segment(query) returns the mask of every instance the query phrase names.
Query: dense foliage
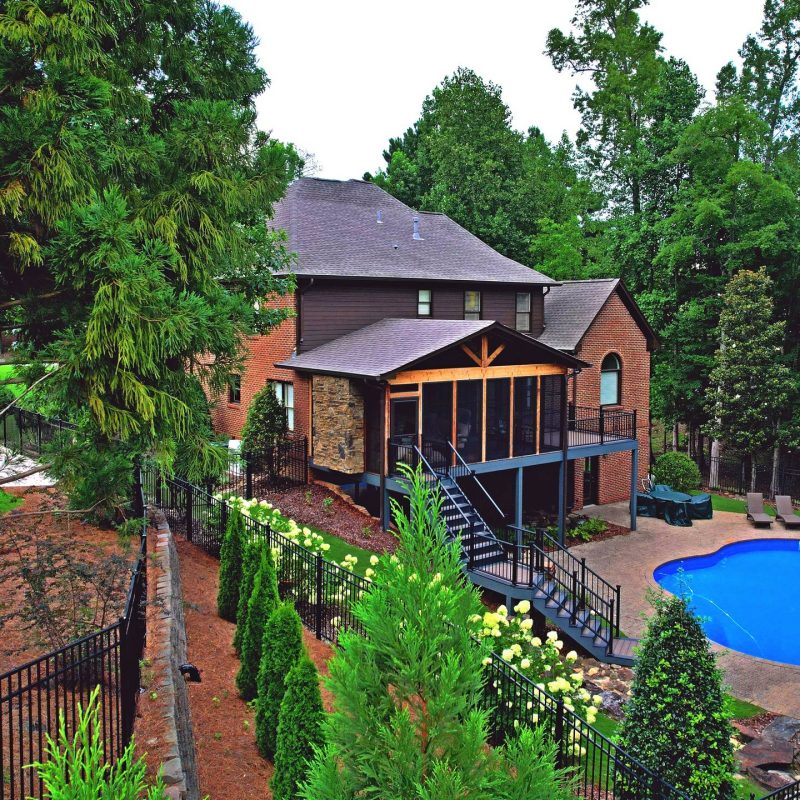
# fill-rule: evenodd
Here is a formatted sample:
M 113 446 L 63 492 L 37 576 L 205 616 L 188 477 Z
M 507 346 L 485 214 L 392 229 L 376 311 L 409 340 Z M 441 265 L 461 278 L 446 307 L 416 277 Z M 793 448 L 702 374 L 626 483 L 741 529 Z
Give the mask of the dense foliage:
M 721 674 L 699 621 L 690 611 L 685 599 L 678 597 L 660 597 L 655 599 L 655 613 L 650 619 L 639 649 L 632 687 L 632 693 L 619 734 L 619 744 L 651 769 L 695 800 L 713 797 L 723 800 L 734 797 L 732 733 L 727 714 Z
M 793 371 L 796 385 L 800 362 L 800 200 L 800 3 L 796 0 L 766 0 L 761 30 L 747 37 L 740 51 L 743 66 L 721 65 L 713 97 L 708 98 L 686 63 L 664 52 L 661 33 L 641 18 L 649 0 L 575 0 L 570 28 L 551 30 L 544 47 L 556 70 L 582 77 L 572 99 L 582 121 L 575 141 L 546 142 L 538 131 L 516 132 L 498 86 L 463 68 L 445 78 L 424 102 L 419 119 L 401 136 L 390 140 L 384 170 L 371 178 L 410 206 L 446 213 L 497 249 L 557 279 L 621 276 L 663 342 L 654 355 L 652 409 L 666 424 L 687 424 L 691 450 L 697 450 L 708 430 L 725 437 L 725 446 L 749 450 L 755 443 L 738 441 L 717 425 L 706 396 L 716 388 L 710 374 L 722 352 L 719 325 L 724 287 L 739 270 L 763 267 L 772 281 L 767 290 L 774 303 L 775 321 L 783 324 L 768 363 L 778 360 Z M 780 423 L 780 444 L 797 446 L 800 417 L 797 391 L 791 394 Z M 754 373 L 765 366 L 759 358 Z
M 410 512 L 407 516 L 396 503 L 394 509 L 400 547 L 395 555 L 381 557 L 376 568 L 373 586 L 354 607 L 353 613 L 363 628 L 363 634 L 345 630 L 339 637 L 340 648 L 330 662 L 328 686 L 334 698 L 334 710 L 325 720 L 325 747 L 317 752 L 301 795 L 308 800 L 351 800 L 367 796 L 475 799 L 491 797 L 560 800 L 573 797 L 563 776 L 555 770 L 552 750 L 528 733 L 508 749 L 487 747 L 488 713 L 480 709 L 483 686 L 483 660 L 488 648 L 473 638 L 480 628 L 482 608 L 476 587 L 468 584 L 462 571 L 459 545 L 447 541 L 447 530 L 440 513 L 440 499 L 431 493 L 419 471 L 409 476 Z
M 248 409 L 246 422 L 242 430 L 242 448 L 247 457 L 260 458 L 270 454 L 275 444 L 279 442 L 288 430 L 287 411 L 278 398 L 272 385 L 268 383 L 256 393 Z
M 658 457 L 653 467 L 653 475 L 656 483 L 669 485 L 678 492 L 686 492 L 697 489 L 701 482 L 700 470 L 694 461 L 687 454 L 680 452 L 666 452 Z
M 99 700 L 100 686 L 91 693 L 86 709 L 79 705 L 72 735 L 68 733 L 66 715 L 61 711 L 58 720 L 58 731 L 55 738 L 45 731 L 46 744 L 42 762 L 32 764 L 43 784 L 46 797 L 64 800 L 167 800 L 166 788 L 160 778 L 149 788 L 146 781 L 146 764 L 143 757 L 135 758 L 135 743 L 132 739 L 117 760 L 112 764 L 106 759 Z
M 272 554 L 268 547 L 264 546 L 260 548 L 260 561 L 258 569 L 253 580 L 252 591 L 247 603 L 247 609 L 241 641 L 241 663 L 236 678 L 236 685 L 242 698 L 248 701 L 254 699 L 257 693 L 257 681 L 261 660 L 265 628 L 268 621 L 279 604 L 278 588 Z
M 288 313 L 254 301 L 290 288 L 291 282 L 274 276 L 290 264 L 283 241 L 267 229 L 268 213 L 302 163 L 293 149 L 256 130 L 254 100 L 269 82 L 254 56 L 255 36 L 234 11 L 207 0 L 140 4 L 122 0 L 9 0 L 0 11 L 0 236 L 0 327 L 14 330 L 20 345 L 15 352 L 28 382 L 51 372 L 39 388 L 62 416 L 75 420 L 91 443 L 85 450 L 117 449 L 122 439 L 135 454 L 151 450 L 168 466 L 178 456 L 188 478 L 198 481 L 217 469 L 221 454 L 208 441 L 207 408 L 199 384 L 218 392 L 240 364 L 245 335 L 267 330 Z
M 283 603 L 272 613 L 263 631 L 262 654 L 257 679 L 256 726 L 256 742 L 260 753 L 266 758 L 274 758 L 276 752 L 280 711 L 286 688 L 286 680 L 290 671 L 303 654 L 302 621 L 291 603 Z
M 285 692 L 280 708 L 274 764 L 275 770 L 270 786 L 274 800 L 297 800 L 299 787 L 304 780 L 315 749 L 323 746 L 322 727 L 323 711 L 318 672 L 308 656 L 304 654 L 290 671 L 285 682 Z
M 231 622 L 236 622 L 239 602 L 239 594 L 242 581 L 243 562 L 246 536 L 244 518 L 238 508 L 230 509 L 221 547 L 220 556 L 219 581 L 217 599 L 217 608 L 219 616 Z
M 236 616 L 236 629 L 233 640 L 233 646 L 237 653 L 241 655 L 241 645 L 246 623 L 249 600 L 252 594 L 255 577 L 261 565 L 261 550 L 266 544 L 262 539 L 246 542 L 243 555 L 242 572 Z

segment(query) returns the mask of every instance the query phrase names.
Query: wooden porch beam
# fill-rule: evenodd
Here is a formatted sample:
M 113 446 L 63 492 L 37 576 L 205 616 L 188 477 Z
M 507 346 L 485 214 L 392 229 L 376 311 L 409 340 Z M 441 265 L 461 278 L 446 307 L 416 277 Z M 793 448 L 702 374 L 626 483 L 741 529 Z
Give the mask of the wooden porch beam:
M 501 343 L 488 357 L 487 365 L 485 366 L 490 366 L 499 355 L 503 352 L 506 347 L 505 343 Z
M 482 367 L 483 365 L 480 358 L 466 345 L 462 344 L 461 348 L 466 354 L 478 367 Z
M 397 384 L 424 382 L 440 382 L 464 380 L 475 380 L 510 377 L 532 377 L 542 375 L 557 375 L 566 373 L 566 368 L 557 365 L 547 364 L 527 364 L 523 365 L 513 365 L 498 367 L 469 367 L 420 370 L 412 370 L 400 372 L 387 382 L 392 385 Z

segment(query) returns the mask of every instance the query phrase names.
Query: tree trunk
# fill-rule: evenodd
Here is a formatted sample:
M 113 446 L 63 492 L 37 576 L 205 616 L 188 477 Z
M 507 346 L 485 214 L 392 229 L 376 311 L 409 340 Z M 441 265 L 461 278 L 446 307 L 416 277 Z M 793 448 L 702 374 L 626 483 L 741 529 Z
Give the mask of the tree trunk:
M 773 498 L 782 491 L 779 483 L 780 446 L 776 444 L 773 449 L 772 470 L 770 489 L 771 498 Z
M 751 455 L 751 467 L 750 492 L 756 492 L 757 466 L 756 456 L 753 452 Z
M 709 488 L 719 488 L 719 474 L 721 442 L 717 439 L 713 439 L 711 443 L 709 478 Z
M 678 451 L 679 428 L 679 424 L 677 421 L 673 424 L 672 439 L 672 451 Z

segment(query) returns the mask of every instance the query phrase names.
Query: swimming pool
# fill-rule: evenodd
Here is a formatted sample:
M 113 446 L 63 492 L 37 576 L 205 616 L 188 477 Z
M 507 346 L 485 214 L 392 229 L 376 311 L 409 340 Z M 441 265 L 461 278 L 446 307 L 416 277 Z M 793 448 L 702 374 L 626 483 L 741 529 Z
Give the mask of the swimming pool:
M 800 666 L 800 540 L 756 539 L 727 545 L 714 553 L 671 561 L 661 565 L 653 573 L 657 583 L 674 594 L 686 597 L 692 610 L 703 619 L 703 627 L 709 639 L 731 649 L 762 658 Z

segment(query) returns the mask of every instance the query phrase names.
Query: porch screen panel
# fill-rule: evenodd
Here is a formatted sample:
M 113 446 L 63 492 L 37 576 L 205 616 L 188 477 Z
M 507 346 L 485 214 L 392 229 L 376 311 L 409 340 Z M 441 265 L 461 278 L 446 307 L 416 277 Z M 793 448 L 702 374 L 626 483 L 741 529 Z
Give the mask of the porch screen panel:
M 482 408 L 483 382 L 478 379 L 468 381 L 459 381 L 457 386 L 456 443 L 457 449 L 465 460 L 469 462 L 479 462 L 482 458 Z
M 536 453 L 537 419 L 537 401 L 538 379 L 534 377 L 517 377 L 514 382 L 514 456 L 530 455 Z
M 561 375 L 542 376 L 541 407 L 541 451 L 545 452 L 560 449 L 562 445 L 561 436 L 562 377 Z
M 423 453 L 434 468 L 441 468 L 446 466 L 450 463 L 451 452 L 447 444 L 452 438 L 453 404 L 453 386 L 452 381 L 445 382 L 423 383 L 422 388 L 422 421 Z
M 505 458 L 509 457 L 510 431 L 510 379 L 505 378 L 487 380 L 486 395 L 486 460 Z

